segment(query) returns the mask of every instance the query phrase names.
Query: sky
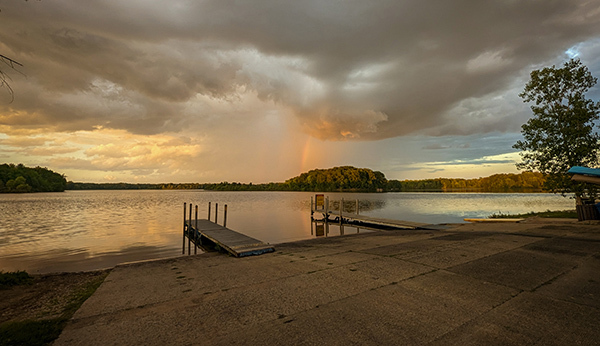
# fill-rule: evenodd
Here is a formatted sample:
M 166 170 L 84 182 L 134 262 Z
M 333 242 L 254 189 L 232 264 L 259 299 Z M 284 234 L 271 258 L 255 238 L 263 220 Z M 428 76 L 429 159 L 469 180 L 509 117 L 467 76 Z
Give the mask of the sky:
M 83 182 L 129 182 L 133 183 L 190 182 L 280 182 L 312 169 L 348 165 L 382 171 L 388 179 L 471 178 L 500 173 L 515 173 L 520 154 L 511 146 L 521 138 L 520 127 L 532 116 L 529 107 L 519 96 L 532 70 L 563 63 L 574 56 L 600 78 L 600 2 L 584 0 L 508 0 L 496 1 L 462 0 L 401 1 L 316 0 L 190 1 L 93 0 L 79 1 L 55 0 L 31 1 L 0 1 L 0 53 L 23 64 L 16 72 L 2 65 L 15 95 L 0 88 L 0 163 L 22 163 L 28 166 L 41 166 L 65 174 L 68 180 Z M 587 96 L 599 101 L 600 90 L 597 85 Z

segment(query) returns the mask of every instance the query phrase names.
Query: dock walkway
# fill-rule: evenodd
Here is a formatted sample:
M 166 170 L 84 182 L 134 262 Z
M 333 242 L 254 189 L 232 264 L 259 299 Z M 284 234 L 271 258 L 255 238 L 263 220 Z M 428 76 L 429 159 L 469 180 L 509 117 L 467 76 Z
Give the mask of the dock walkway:
M 245 235 L 205 219 L 199 220 L 185 220 L 185 231 L 190 241 L 192 241 L 197 247 L 204 237 L 236 257 L 241 257 L 253 255 L 257 255 L 274 251 L 274 247 L 259 240 Z
M 364 215 L 348 213 L 342 213 L 342 222 L 349 223 L 361 223 L 371 225 L 391 227 L 403 229 L 413 229 L 426 228 L 426 226 L 430 226 L 430 224 L 399 220 L 380 218 L 371 217 Z M 323 210 L 323 215 L 327 218 L 329 216 L 333 216 L 339 219 L 340 216 L 339 211 L 328 211 L 326 214 Z
M 322 221 L 331 222 L 337 222 L 355 225 L 361 225 L 379 227 L 387 227 L 399 229 L 405 229 L 409 230 L 413 229 L 431 229 L 435 225 L 402 220 L 391 219 L 372 217 L 360 214 L 360 204 L 358 198 L 355 202 L 354 213 L 350 212 L 346 214 L 345 209 L 346 205 L 344 199 L 340 200 L 336 211 L 330 208 L 329 198 L 321 194 L 317 194 L 314 200 L 311 196 L 311 220 L 320 221 L 320 220 L 313 218 L 315 213 L 324 215 Z M 330 216 L 335 218 L 334 220 L 330 220 Z

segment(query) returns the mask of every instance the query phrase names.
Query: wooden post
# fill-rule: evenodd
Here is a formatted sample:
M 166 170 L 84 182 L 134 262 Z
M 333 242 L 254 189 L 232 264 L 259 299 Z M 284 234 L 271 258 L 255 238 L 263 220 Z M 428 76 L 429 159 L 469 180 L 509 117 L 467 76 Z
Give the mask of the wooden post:
M 211 215 L 211 202 L 208 202 L 208 221 L 210 221 Z
M 223 227 L 226 227 L 227 217 L 227 204 L 225 204 L 224 207 L 224 212 Z
M 198 205 L 196 205 L 195 208 L 195 227 L 194 236 L 195 242 L 194 240 L 195 245 L 194 250 L 194 254 L 197 254 L 198 238 Z
M 215 224 L 218 224 L 218 203 L 215 203 Z
M 326 197 L 325 202 L 325 217 L 328 222 L 329 212 L 329 199 L 330 198 Z
M 191 228 L 192 222 L 192 203 L 190 203 L 189 206 L 189 225 Z M 192 254 L 191 253 L 191 237 L 189 232 L 188 233 L 188 255 Z M 189 231 L 189 229 L 187 230 Z
M 360 207 L 359 201 L 360 200 L 356 199 L 356 213 L 357 217 L 359 215 L 359 211 Z M 360 230 L 358 226 L 356 227 L 357 235 L 360 231 Z
M 310 209 L 311 207 L 311 220 L 313 220 L 313 215 L 314 211 L 313 204 L 313 198 L 311 195 Z M 312 236 L 312 231 L 311 234 Z
M 185 254 L 185 242 L 186 224 L 186 217 L 187 203 L 184 202 L 183 215 L 183 239 L 182 250 L 182 254 Z
M 342 217 L 343 211 L 344 202 L 343 197 L 340 202 L 339 213 L 339 223 L 341 228 L 342 223 L 343 215 Z

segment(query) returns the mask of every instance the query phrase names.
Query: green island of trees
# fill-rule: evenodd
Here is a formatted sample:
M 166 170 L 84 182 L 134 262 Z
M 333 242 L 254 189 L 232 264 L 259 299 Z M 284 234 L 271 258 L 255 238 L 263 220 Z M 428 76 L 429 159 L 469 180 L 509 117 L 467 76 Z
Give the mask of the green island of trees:
M 0 164 L 0 193 L 16 193 L 39 192 L 61 192 L 65 190 L 67 186 L 67 182 L 64 175 L 54 172 L 46 168 L 38 167 L 32 168 L 26 167 L 21 164 L 16 165 L 12 164 Z

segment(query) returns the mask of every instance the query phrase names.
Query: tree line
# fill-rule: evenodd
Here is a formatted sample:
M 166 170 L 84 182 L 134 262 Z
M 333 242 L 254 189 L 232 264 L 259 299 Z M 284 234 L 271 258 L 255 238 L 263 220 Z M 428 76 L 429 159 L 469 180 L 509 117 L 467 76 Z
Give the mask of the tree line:
M 405 181 L 392 180 L 388 181 L 387 187 L 386 191 L 409 192 L 540 192 L 544 191 L 545 175 L 537 172 L 523 172 L 519 174 L 496 174 L 486 177 L 471 179 L 439 178 L 435 179 L 415 180 L 403 180 Z
M 16 165 L 12 164 L 0 164 L 0 193 L 16 193 L 39 192 L 61 192 L 65 190 L 67 186 L 66 178 L 63 175 L 42 167 L 29 168 L 21 164 Z
M 107 183 L 84 183 L 68 182 L 67 190 L 104 190 L 145 189 L 170 190 L 177 189 L 200 189 L 218 191 L 302 191 L 325 192 L 541 192 L 546 178 L 544 174 L 531 172 L 523 172 L 519 174 L 496 174 L 489 177 L 472 179 L 463 179 L 443 178 L 419 180 L 387 180 L 383 173 L 365 168 L 357 168 L 349 166 L 343 166 L 329 169 L 316 169 L 301 174 L 284 182 L 273 182 L 260 184 L 233 182 L 207 183 L 173 183 L 151 184 Z

